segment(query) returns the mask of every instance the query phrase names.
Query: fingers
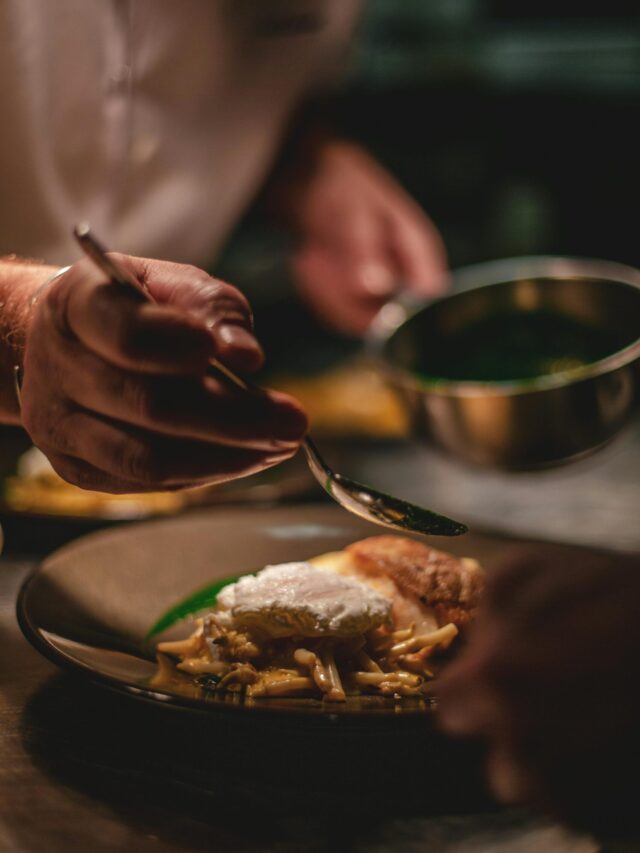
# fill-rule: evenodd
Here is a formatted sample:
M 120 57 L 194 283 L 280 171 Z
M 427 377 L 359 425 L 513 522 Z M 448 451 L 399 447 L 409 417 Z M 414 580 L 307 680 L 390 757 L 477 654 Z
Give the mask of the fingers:
M 389 223 L 389 253 L 394 260 L 397 271 L 398 280 L 415 293 L 427 297 L 441 295 L 447 289 L 447 258 L 444 243 L 438 231 L 430 220 L 417 206 L 412 203 L 406 208 L 392 216 Z
M 125 495 L 155 491 L 155 488 L 117 478 L 105 472 L 83 460 L 69 456 L 47 449 L 46 455 L 56 473 L 65 481 L 83 489 L 111 494 L 125 494 Z M 184 486 L 190 485 L 185 482 Z
M 239 323 L 232 323 L 226 320 L 212 324 L 209 320 L 209 327 L 213 335 L 216 346 L 216 357 L 225 365 L 239 373 L 253 373 L 261 367 L 264 361 L 264 354 L 252 333 L 243 325 Z
M 77 263 L 47 295 L 46 305 L 57 328 L 69 337 L 78 339 L 88 348 L 110 362 L 123 368 L 151 373 L 202 374 L 210 358 L 216 356 L 233 369 L 243 372 L 254 370 L 262 364 L 263 354 L 251 331 L 251 312 L 245 298 L 234 288 L 214 279 L 195 267 L 117 256 L 118 261 L 139 279 L 157 303 L 146 302 L 135 292 L 104 281 L 102 277 L 87 260 Z
M 154 267 L 152 276 L 147 270 L 147 286 L 151 294 L 158 302 L 187 312 L 202 319 L 214 338 L 217 358 L 232 369 L 242 373 L 253 372 L 263 365 L 264 357 L 262 350 L 253 334 L 253 319 L 249 303 L 242 293 L 230 285 L 212 277 L 197 268 L 164 262 L 158 269 Z
M 383 305 L 404 287 L 424 296 L 436 296 L 446 287 L 446 257 L 441 239 L 427 218 L 422 215 L 409 215 L 403 205 L 396 203 L 388 209 L 361 209 L 346 218 L 340 231 L 332 234 L 333 238 L 306 242 L 294 256 L 293 269 L 301 294 L 323 321 L 332 328 L 349 335 L 362 335 Z
M 380 308 L 402 288 L 408 288 L 424 296 L 435 296 L 445 288 L 447 263 L 443 241 L 432 222 L 397 182 L 359 147 L 348 143 L 334 142 L 320 148 L 317 167 L 300 195 L 298 223 L 303 240 L 302 248 L 294 264 L 304 297 L 318 311 L 325 322 L 347 334 L 362 334 Z
M 343 262 L 341 254 L 330 251 L 323 246 L 304 246 L 293 258 L 293 270 L 301 296 L 311 307 L 318 318 L 328 327 L 349 336 L 363 335 L 372 320 L 388 298 L 387 287 L 382 287 L 376 296 L 372 291 L 376 289 L 372 284 L 374 273 Z M 362 275 L 371 276 L 367 286 L 363 286 Z
M 294 454 L 296 447 L 269 453 L 229 447 L 207 443 L 170 438 L 99 417 L 80 410 L 72 410 L 63 415 L 63 427 L 67 438 L 64 449 L 41 447 L 48 456 L 57 458 L 61 475 L 76 482 L 81 477 L 85 485 L 87 473 L 68 459 L 80 460 L 94 469 L 108 475 L 111 482 L 110 490 L 135 491 L 176 487 L 184 484 L 215 483 L 250 474 L 279 463 Z M 60 463 L 61 456 L 65 458 L 64 463 Z
M 351 293 L 363 299 L 373 299 L 383 302 L 390 298 L 396 290 L 398 285 L 397 270 L 392 258 L 388 255 L 383 227 L 377 217 L 364 210 L 345 222 L 339 246 L 340 261 Z
M 63 367 L 57 371 L 61 393 L 78 406 L 116 420 L 163 434 L 258 450 L 278 450 L 283 445 L 298 444 L 306 430 L 307 423 L 305 413 L 294 399 L 284 394 L 267 390 L 259 394 L 244 393 L 210 377 L 171 377 L 147 375 L 118 369 L 98 356 L 72 348 L 65 353 Z
M 387 300 L 401 288 L 406 287 L 424 296 L 433 296 L 445 290 L 447 267 L 446 250 L 441 236 L 431 220 L 405 190 L 383 169 L 361 150 L 348 146 L 341 154 L 343 173 L 341 186 L 351 188 L 351 197 L 343 188 L 340 208 L 343 214 L 336 235 L 344 250 L 345 261 L 350 264 L 354 290 Z
M 263 355 L 251 331 L 251 314 L 247 301 L 233 288 L 193 268 L 121 256 L 119 260 L 158 301 L 146 302 L 138 292 L 104 281 L 88 262 L 79 262 L 36 304 L 27 336 L 23 390 L 23 423 L 35 444 L 44 451 L 64 478 L 83 487 L 115 492 L 131 492 L 217 482 L 252 473 L 290 457 L 297 449 L 306 429 L 306 415 L 294 399 L 275 392 L 245 393 L 205 374 L 212 356 L 238 370 L 251 370 L 260 364 Z

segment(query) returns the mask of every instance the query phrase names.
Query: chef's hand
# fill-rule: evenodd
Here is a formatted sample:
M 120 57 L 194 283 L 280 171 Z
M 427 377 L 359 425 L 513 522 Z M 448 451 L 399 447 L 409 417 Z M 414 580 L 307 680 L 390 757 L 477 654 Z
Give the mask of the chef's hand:
M 497 795 L 506 801 L 534 801 L 582 828 L 600 831 L 623 830 L 623 824 L 636 819 L 636 786 L 628 780 L 637 778 L 640 749 L 640 559 L 597 554 L 556 547 L 506 554 L 504 566 L 489 579 L 485 600 L 466 651 L 444 674 L 439 685 L 441 723 L 450 733 L 483 737 L 488 743 L 488 777 Z
M 235 371 L 252 372 L 260 366 L 264 357 L 252 331 L 250 306 L 237 290 L 194 267 L 121 255 L 115 258 L 147 288 L 157 304 L 143 301 L 137 294 L 108 283 L 87 259 L 76 263 L 44 293 L 34 306 L 26 339 L 22 393 L 23 425 L 63 479 L 85 488 L 116 493 L 166 489 L 222 481 L 256 472 L 294 455 L 307 426 L 303 410 L 292 398 L 268 390 L 261 394 L 243 394 L 204 374 L 210 357 L 215 356 Z
M 364 332 L 379 309 L 399 289 L 408 289 L 426 297 L 437 295 L 444 286 L 447 267 L 446 254 L 441 237 L 429 218 L 388 173 L 355 144 L 332 142 L 322 146 L 304 183 L 298 190 L 294 221 L 299 234 L 300 244 L 293 261 L 294 275 L 302 295 L 322 320 L 342 333 L 358 336 Z

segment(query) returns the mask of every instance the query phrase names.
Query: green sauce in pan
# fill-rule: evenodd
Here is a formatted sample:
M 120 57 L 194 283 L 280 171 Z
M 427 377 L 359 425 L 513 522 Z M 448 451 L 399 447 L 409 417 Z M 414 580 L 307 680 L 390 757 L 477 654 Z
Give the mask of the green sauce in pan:
M 483 319 L 443 339 L 424 342 L 421 361 L 415 373 L 430 380 L 479 381 L 505 381 L 524 380 L 560 372 L 589 364 L 608 356 L 625 345 L 618 333 L 587 324 L 561 313 L 543 311 L 527 312 L 510 312 L 504 311 Z

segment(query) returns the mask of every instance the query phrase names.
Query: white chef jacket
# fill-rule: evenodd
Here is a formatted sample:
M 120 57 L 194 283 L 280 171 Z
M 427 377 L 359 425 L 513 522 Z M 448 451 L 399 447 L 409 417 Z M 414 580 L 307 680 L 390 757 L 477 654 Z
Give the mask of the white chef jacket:
M 299 101 L 337 67 L 351 36 L 361 2 L 357 0 L 0 0 L 0 255 L 14 253 L 56 264 L 69 263 L 79 255 L 69 232 L 76 221 L 88 221 L 111 248 L 140 255 L 207 265 L 254 193 L 273 160 L 288 118 Z

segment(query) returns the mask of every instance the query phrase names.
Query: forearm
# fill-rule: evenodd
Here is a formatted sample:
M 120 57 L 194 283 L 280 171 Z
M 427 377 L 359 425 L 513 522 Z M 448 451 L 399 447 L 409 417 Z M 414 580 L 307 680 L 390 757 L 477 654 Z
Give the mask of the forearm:
M 0 259 L 0 423 L 11 424 L 21 424 L 20 413 L 14 385 L 13 370 L 15 364 L 22 367 L 24 350 L 32 298 L 40 287 L 57 269 L 37 261 L 28 261 L 10 257 Z

